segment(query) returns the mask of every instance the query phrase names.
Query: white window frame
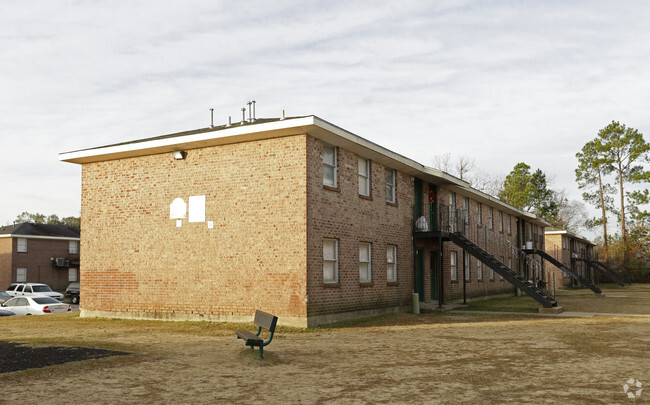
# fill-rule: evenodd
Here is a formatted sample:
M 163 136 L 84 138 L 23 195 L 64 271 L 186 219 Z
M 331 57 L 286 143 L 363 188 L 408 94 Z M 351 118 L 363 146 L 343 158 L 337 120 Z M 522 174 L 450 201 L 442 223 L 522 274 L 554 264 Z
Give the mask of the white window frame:
M 471 281 L 471 275 L 470 254 L 467 252 L 465 252 L 464 259 L 464 272 L 465 280 L 469 281 L 470 279 Z
M 338 175 L 337 171 L 338 163 L 338 152 L 336 147 L 331 145 L 323 144 L 323 185 L 326 186 L 336 188 L 338 187 Z M 331 155 L 333 157 L 333 161 L 330 162 L 326 161 L 326 150 L 330 148 L 332 152 Z M 326 177 L 326 172 L 331 170 L 333 178 L 330 182 Z
M 449 223 L 451 233 L 456 231 L 456 194 L 457 193 L 454 192 L 450 193 L 449 202 Z
M 488 207 L 488 229 L 493 229 L 493 207 Z
M 70 282 L 74 282 L 78 281 L 78 270 L 75 268 L 69 268 L 68 271 L 68 281 Z
M 397 282 L 397 245 L 387 245 L 387 282 Z
M 359 194 L 363 196 L 369 197 L 371 192 L 371 164 L 369 159 L 358 157 L 358 182 Z
M 338 239 L 324 238 L 323 241 L 323 282 L 326 284 L 334 284 L 338 283 L 338 269 L 339 265 L 338 260 Z M 333 251 L 331 257 L 326 250 L 326 244 L 330 244 L 330 242 L 333 246 Z M 331 277 L 328 277 L 328 268 L 330 263 L 332 273 Z
M 491 267 L 489 272 L 490 278 L 491 279 L 489 280 L 494 281 L 494 277 L 495 279 L 494 274 L 495 274 L 493 269 Z
M 499 232 L 503 233 L 504 229 L 503 216 L 503 211 L 499 210 Z
M 72 254 L 78 254 L 79 252 L 79 241 L 69 241 L 69 253 Z
M 16 271 L 16 282 L 26 282 L 27 280 L 27 268 L 17 268 Z
M 450 254 L 450 280 L 453 281 L 457 281 L 458 277 L 457 276 L 457 252 L 455 251 L 451 251 Z
M 483 263 L 479 260 L 477 258 L 477 280 L 482 280 L 483 278 Z
M 28 245 L 27 241 L 27 238 L 17 238 L 17 249 L 16 251 L 20 253 L 24 253 L 27 252 Z
M 396 203 L 396 170 L 391 168 L 385 168 L 386 186 L 386 201 L 390 203 Z
M 507 232 L 510 236 L 512 232 L 512 225 L 511 227 L 512 219 L 512 215 L 510 214 L 508 214 L 507 219 Z
M 359 279 L 361 283 L 368 283 L 372 282 L 372 268 L 371 264 L 372 252 L 372 244 L 367 242 L 359 242 Z
M 478 204 L 477 217 L 477 221 L 479 225 L 482 225 L 482 203 L 479 202 Z

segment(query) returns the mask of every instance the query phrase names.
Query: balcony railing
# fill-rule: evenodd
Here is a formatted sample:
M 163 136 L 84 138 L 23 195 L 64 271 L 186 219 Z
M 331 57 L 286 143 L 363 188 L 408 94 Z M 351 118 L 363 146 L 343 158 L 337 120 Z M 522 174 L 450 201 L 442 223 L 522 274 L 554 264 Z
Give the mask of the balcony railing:
M 536 280 L 542 278 L 542 264 L 537 258 L 522 251 L 526 249 L 544 249 L 544 235 L 531 235 L 522 246 L 517 246 L 516 228 L 511 228 L 511 233 L 507 232 L 507 227 L 502 231 L 488 224 L 479 223 L 476 219 L 469 216 L 467 210 L 457 208 L 443 204 L 437 204 L 437 212 L 432 212 L 428 203 L 423 205 L 422 214 L 414 222 L 414 233 L 421 233 L 434 232 L 449 233 L 458 232 L 514 270 L 518 267 L 529 279 Z

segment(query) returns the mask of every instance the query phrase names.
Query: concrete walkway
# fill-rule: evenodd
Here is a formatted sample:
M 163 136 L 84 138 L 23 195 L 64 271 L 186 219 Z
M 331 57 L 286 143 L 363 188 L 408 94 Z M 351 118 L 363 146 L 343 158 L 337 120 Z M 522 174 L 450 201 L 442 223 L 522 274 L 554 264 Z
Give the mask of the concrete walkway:
M 650 315 L 644 314 L 630 314 L 608 313 L 584 312 L 565 311 L 560 313 L 553 313 L 555 314 L 547 313 L 519 312 L 482 311 L 469 311 L 452 309 L 444 312 L 456 313 L 460 314 L 464 313 L 479 314 L 499 314 L 522 315 L 557 317 L 585 317 L 606 316 L 629 317 L 650 317 Z

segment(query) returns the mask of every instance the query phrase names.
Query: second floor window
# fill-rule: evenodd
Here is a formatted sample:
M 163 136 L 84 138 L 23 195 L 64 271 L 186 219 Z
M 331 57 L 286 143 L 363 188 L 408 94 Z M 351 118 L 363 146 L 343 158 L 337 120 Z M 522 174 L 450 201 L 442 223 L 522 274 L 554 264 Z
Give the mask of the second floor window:
M 365 196 L 370 196 L 370 161 L 362 158 L 358 158 L 358 178 L 359 194 Z
M 17 252 L 27 252 L 27 239 L 25 238 L 17 238 Z
M 396 203 L 396 173 L 394 169 L 387 168 L 385 171 L 386 185 L 386 201 L 392 203 Z
M 78 254 L 79 252 L 79 242 L 77 241 L 69 241 L 69 253 L 72 254 Z M 74 281 L 76 281 L 75 279 Z
M 335 146 L 323 145 L 323 185 L 331 187 L 337 187 L 337 150 Z

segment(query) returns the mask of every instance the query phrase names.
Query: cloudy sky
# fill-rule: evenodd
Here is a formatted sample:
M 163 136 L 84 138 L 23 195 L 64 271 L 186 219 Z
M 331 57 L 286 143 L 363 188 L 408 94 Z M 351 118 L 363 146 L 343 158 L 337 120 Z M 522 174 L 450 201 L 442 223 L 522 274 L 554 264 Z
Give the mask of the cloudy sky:
M 0 226 L 11 222 L 23 211 L 70 216 L 80 215 L 80 166 L 58 161 L 58 153 L 209 126 L 209 107 L 215 110 L 215 126 L 226 122 L 229 115 L 236 119 L 247 100 L 256 100 L 257 117 L 279 117 L 283 108 L 289 116 L 312 114 L 421 163 L 432 166 L 434 156 L 445 154 L 474 158 L 477 168 L 496 174 L 507 174 L 518 161 L 547 172 L 555 188 L 566 189 L 575 200 L 580 196 L 574 181 L 575 153 L 613 119 L 637 129 L 650 139 L 650 5 L 645 1 L 297 1 L 188 1 L 49 0 L 45 1 L 2 1 L 0 20 L 0 135 L 3 156 L 0 160 Z

